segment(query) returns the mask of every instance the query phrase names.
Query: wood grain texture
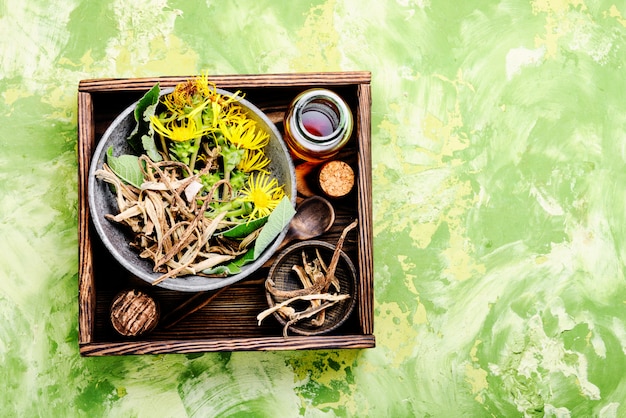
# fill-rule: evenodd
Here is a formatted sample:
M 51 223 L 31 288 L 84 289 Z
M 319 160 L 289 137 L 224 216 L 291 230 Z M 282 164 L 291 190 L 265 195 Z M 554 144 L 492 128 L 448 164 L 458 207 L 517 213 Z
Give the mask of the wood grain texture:
M 372 244 L 373 230 L 372 221 L 373 217 L 372 202 L 371 171 L 372 173 L 371 152 L 371 89 L 370 84 L 359 84 L 357 92 L 359 104 L 357 119 L 358 141 L 359 142 L 358 151 L 359 176 L 358 187 L 358 206 L 360 236 L 358 254 L 358 263 L 361 274 L 359 293 L 361 301 L 359 305 L 361 325 L 364 334 L 373 334 L 373 270 L 373 253 Z
M 189 77 L 166 77 L 135 79 L 108 79 L 84 80 L 79 83 L 79 130 L 78 135 L 79 197 L 79 343 L 81 356 L 207 352 L 212 351 L 299 350 L 316 349 L 370 348 L 376 346 L 373 331 L 373 282 L 371 183 L 371 123 L 370 118 L 371 96 L 369 72 L 349 72 L 344 73 L 324 73 L 216 76 L 208 77 L 220 88 L 242 91 L 246 98 L 271 117 L 282 133 L 282 119 L 292 98 L 305 89 L 313 87 L 326 87 L 335 91 L 348 101 L 357 122 L 350 141 L 336 158 L 348 163 L 355 170 L 357 187 L 345 197 L 332 201 L 336 214 L 334 225 L 320 238 L 335 245 L 343 229 L 355 219 L 359 218 L 359 226 L 344 243 L 344 250 L 358 268 L 358 284 L 357 307 L 346 323 L 332 333 L 318 336 L 298 336 L 282 337 L 282 327 L 273 317 L 257 324 L 256 316 L 267 307 L 263 284 L 268 272 L 269 264 L 258 270 L 247 280 L 231 286 L 208 304 L 169 328 L 160 325 L 147 335 L 130 339 L 117 334 L 111 325 L 109 311 L 114 295 L 126 288 L 142 289 L 158 300 L 163 317 L 194 295 L 153 287 L 129 275 L 108 253 L 90 225 L 87 198 L 87 177 L 93 149 L 112 120 L 125 108 L 137 100 L 158 81 L 162 87 L 173 86 Z
M 191 353 L 219 351 L 274 351 L 297 350 L 344 349 L 361 349 L 370 348 L 375 345 L 374 335 L 351 335 L 349 336 L 342 336 L 290 337 L 286 338 L 280 337 L 238 338 L 206 340 L 165 340 L 157 342 L 149 341 L 135 341 L 131 340 L 123 342 L 100 343 L 80 344 L 80 355 L 87 356 L 131 355 L 143 354 Z
M 216 75 L 207 77 L 210 81 L 223 88 L 242 87 L 268 87 L 277 86 L 281 87 L 298 86 L 328 86 L 369 83 L 371 79 L 371 73 L 363 71 L 349 72 L 304 73 L 294 74 L 275 74 L 261 75 L 257 74 L 245 75 Z M 120 78 L 82 80 L 79 84 L 79 91 L 84 92 L 108 90 L 108 91 L 121 90 L 147 90 L 159 81 L 162 87 L 171 87 L 194 76 L 171 76 L 166 77 L 140 78 L 128 79 Z
M 89 164 L 95 142 L 95 137 L 93 121 L 93 103 L 89 93 L 78 92 L 78 99 L 78 185 L 79 189 L 78 204 L 79 277 L 79 343 L 90 343 L 93 339 L 93 320 L 95 312 L 95 286 L 93 270 L 93 262 L 91 240 L 89 233 L 89 214 L 87 198 L 87 191 Z
M 159 307 L 157 302 L 149 295 L 141 291 L 134 289 L 128 289 L 119 293 L 113 301 L 110 310 L 110 317 L 112 325 L 117 332 L 125 336 L 139 336 L 147 333 L 153 330 L 157 325 L 159 321 Z

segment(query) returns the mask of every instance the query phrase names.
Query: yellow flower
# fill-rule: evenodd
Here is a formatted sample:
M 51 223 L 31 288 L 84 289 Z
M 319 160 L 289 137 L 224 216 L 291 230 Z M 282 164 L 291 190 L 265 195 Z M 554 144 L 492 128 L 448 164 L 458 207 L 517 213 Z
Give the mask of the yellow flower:
M 250 173 L 254 171 L 260 171 L 265 173 L 269 173 L 264 169 L 270 162 L 270 161 L 261 150 L 256 151 L 246 149 L 243 157 L 236 168 L 247 173 Z
M 214 83 L 212 83 L 208 80 L 208 76 L 205 72 L 203 75 L 194 79 L 194 81 L 197 91 L 201 94 L 206 98 L 211 97 L 215 92 L 216 87 Z
M 243 188 L 244 200 L 252 203 L 254 208 L 250 216 L 251 220 L 268 216 L 276 207 L 284 195 L 283 187 L 278 185 L 278 181 L 274 178 L 270 178 L 267 174 L 262 173 L 255 175 L 251 175 L 246 186 Z
M 204 75 L 177 84 L 172 92 L 162 96 L 161 101 L 165 106 L 172 116 L 169 120 L 174 119 L 180 119 L 184 117 L 194 117 L 208 107 L 210 107 L 215 118 L 225 117 L 227 120 L 233 113 L 237 113 L 239 106 L 230 106 L 241 98 L 240 91 L 235 92 L 232 97 L 222 95 L 218 93 L 215 84 L 209 81 L 208 77 L 205 73 Z
M 191 79 L 176 85 L 171 93 L 165 95 L 161 98 L 161 102 L 165 105 L 169 112 L 173 114 L 174 118 L 191 117 L 200 112 L 208 105 L 211 100 L 215 100 L 215 86 L 207 81 L 209 80 L 205 76 L 201 78 Z
M 238 89 L 232 96 L 224 96 L 218 93 L 216 86 L 213 82 L 209 81 L 208 75 L 205 73 L 198 77 L 197 77 L 191 81 L 196 91 L 201 94 L 204 98 L 211 99 L 211 101 L 219 101 L 220 106 L 224 107 L 232 103 L 237 101 L 243 97 Z
M 240 118 L 233 124 L 220 123 L 221 130 L 224 136 L 228 141 L 239 149 L 258 150 L 264 147 L 269 141 L 269 134 L 260 130 L 256 130 L 256 124 L 253 120 Z
M 162 96 L 161 101 L 172 114 L 177 118 L 183 116 L 188 113 L 190 109 L 194 107 L 194 102 L 192 94 L 187 83 L 182 83 L 177 85 L 171 93 Z
M 151 121 L 154 131 L 159 134 L 175 142 L 186 142 L 200 137 L 209 132 L 209 129 L 198 129 L 193 119 L 183 118 L 180 122 L 175 121 L 171 121 L 165 124 L 160 121 L 158 117 L 152 115 Z

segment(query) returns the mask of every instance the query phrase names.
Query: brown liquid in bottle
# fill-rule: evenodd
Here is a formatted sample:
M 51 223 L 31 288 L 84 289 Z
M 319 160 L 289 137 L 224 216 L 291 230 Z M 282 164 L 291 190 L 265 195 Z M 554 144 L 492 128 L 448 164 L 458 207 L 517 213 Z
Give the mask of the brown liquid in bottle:
M 325 137 L 333 133 L 334 127 L 331 119 L 323 112 L 315 110 L 310 110 L 302 113 L 302 123 L 305 129 L 311 134 L 318 137 Z
M 348 141 L 352 133 L 353 119 L 350 108 L 342 98 L 330 90 L 316 88 L 302 92 L 293 100 L 285 117 L 284 125 L 285 133 L 284 138 L 292 154 L 296 158 L 313 162 L 321 162 L 334 156 Z

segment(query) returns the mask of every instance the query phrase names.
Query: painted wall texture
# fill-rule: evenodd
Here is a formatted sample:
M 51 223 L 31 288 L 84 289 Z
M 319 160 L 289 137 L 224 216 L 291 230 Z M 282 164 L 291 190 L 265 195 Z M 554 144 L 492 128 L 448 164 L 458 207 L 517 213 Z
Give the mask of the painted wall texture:
M 392 0 L 230 1 L 136 0 L 0 0 L 0 383 L 0 416 L 245 417 L 384 417 L 626 417 L 626 111 L 626 3 L 601 0 Z M 371 70 L 373 94 L 372 119 L 376 349 L 365 350 L 79 358 L 77 340 L 77 83 L 84 78 L 172 75 L 302 72 L 332 70 Z

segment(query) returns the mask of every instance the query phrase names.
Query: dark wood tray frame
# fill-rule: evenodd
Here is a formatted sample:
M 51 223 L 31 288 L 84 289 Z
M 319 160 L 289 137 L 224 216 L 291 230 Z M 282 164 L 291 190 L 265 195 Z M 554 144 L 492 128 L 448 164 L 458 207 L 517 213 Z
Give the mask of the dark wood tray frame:
M 116 293 L 127 288 L 139 288 L 152 294 L 159 302 L 162 314 L 187 300 L 193 294 L 152 287 L 128 275 L 105 250 L 90 223 L 87 193 L 89 164 L 96 144 L 111 121 L 157 82 L 163 87 L 172 87 L 190 76 L 129 79 L 94 79 L 80 81 L 78 91 L 79 257 L 79 347 L 81 356 L 210 352 L 215 351 L 235 351 L 370 348 L 375 346 L 373 319 L 373 277 L 371 179 L 371 75 L 368 71 L 323 73 L 212 76 L 208 78 L 219 87 L 232 91 L 241 90 L 247 99 L 266 112 L 282 131 L 282 117 L 291 99 L 299 92 L 312 87 L 324 87 L 337 91 L 349 102 L 356 120 L 353 135 L 339 157 L 353 166 L 357 175 L 355 191 L 348 197 L 333 203 L 337 212 L 337 219 L 333 228 L 320 239 L 335 243 L 343 228 L 355 218 L 359 220 L 357 231 L 348 235 L 344 249 L 353 260 L 358 269 L 358 285 L 357 306 L 348 321 L 330 335 L 282 337 L 282 328 L 272 316 L 259 326 L 256 322 L 256 315 L 267 306 L 263 289 L 264 268 L 250 278 L 230 287 L 209 304 L 169 330 L 156 330 L 144 337 L 126 338 L 116 334 L 109 322 L 109 305 Z

